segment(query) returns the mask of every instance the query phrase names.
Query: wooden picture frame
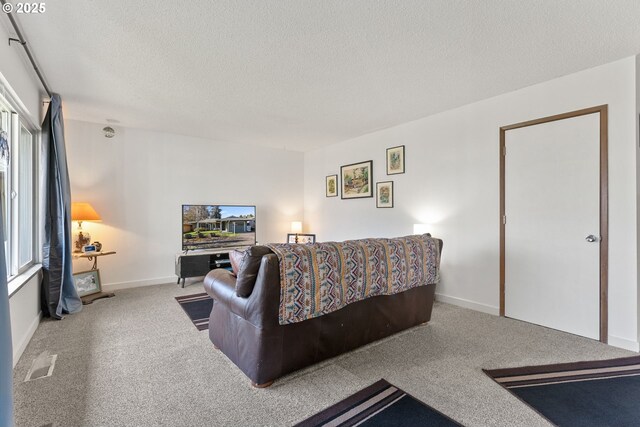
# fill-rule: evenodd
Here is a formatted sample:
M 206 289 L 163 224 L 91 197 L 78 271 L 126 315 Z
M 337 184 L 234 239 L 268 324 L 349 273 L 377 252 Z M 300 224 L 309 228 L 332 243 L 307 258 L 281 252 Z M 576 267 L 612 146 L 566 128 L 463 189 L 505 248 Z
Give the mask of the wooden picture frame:
M 291 234 L 287 234 L 287 243 L 292 244 L 296 244 L 296 235 L 298 239 L 298 244 L 312 244 L 316 242 L 316 235 L 314 234 L 308 234 L 298 233 L 297 235 L 294 233 L 289 233 Z
M 73 274 L 74 285 L 76 288 L 78 296 L 82 297 L 102 292 L 99 270 L 95 269 L 81 272 Z
M 386 159 L 387 175 L 401 174 L 405 174 L 405 145 L 393 147 L 386 149 Z
M 383 182 L 376 182 L 376 208 L 393 208 L 393 196 L 394 198 L 393 189 L 393 181 L 387 181 Z
M 326 177 L 326 184 L 325 188 L 326 192 L 326 197 L 337 197 L 338 195 L 338 176 L 339 175 L 335 174 L 334 175 L 330 175 Z
M 362 162 L 341 166 L 341 199 L 347 199 L 364 198 L 373 197 L 373 183 L 372 178 L 373 174 L 372 167 L 373 162 L 370 160 Z

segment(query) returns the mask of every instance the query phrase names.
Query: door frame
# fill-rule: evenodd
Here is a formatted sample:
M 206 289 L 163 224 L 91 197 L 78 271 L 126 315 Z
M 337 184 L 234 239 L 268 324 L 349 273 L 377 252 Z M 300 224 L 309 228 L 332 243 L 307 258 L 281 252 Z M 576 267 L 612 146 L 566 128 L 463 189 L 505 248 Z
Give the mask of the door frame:
M 599 295 L 600 299 L 600 326 L 599 330 L 600 342 L 607 343 L 608 339 L 608 104 L 593 107 L 527 121 L 500 127 L 500 215 L 499 219 L 500 231 L 500 316 L 505 317 L 505 231 L 506 227 L 505 220 L 505 176 L 506 154 L 506 132 L 510 130 L 572 118 L 592 114 L 599 114 L 600 124 L 600 184 L 599 188 L 600 240 L 599 256 L 600 260 L 600 273 L 599 277 L 600 287 Z

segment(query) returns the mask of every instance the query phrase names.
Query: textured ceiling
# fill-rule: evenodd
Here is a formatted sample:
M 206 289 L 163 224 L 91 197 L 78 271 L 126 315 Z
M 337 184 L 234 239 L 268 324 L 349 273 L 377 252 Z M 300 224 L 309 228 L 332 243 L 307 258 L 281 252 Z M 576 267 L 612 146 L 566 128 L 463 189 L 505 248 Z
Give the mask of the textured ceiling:
M 62 95 L 68 118 L 104 123 L 109 119 L 119 120 L 120 125 L 233 142 L 246 142 L 304 151 L 371 132 L 635 54 L 640 52 L 640 2 L 636 0 L 513 1 L 509 0 L 407 0 L 385 1 L 363 0 L 148 1 L 136 0 L 56 0 L 48 1 L 43 15 L 17 15 L 19 21 L 52 89 Z

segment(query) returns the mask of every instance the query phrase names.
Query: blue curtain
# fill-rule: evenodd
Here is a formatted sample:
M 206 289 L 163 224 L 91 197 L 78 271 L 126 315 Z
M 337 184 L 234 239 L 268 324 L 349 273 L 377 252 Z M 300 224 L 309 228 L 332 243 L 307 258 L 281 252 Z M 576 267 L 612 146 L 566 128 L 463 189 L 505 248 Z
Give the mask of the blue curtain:
M 12 403 L 13 383 L 13 362 L 11 329 L 7 281 L 7 274 L 4 241 L 2 213 L 0 209 L 0 426 L 13 426 L 13 407 Z
M 42 126 L 43 150 L 43 160 L 45 179 L 44 216 L 43 269 L 42 296 L 43 314 L 56 319 L 62 319 L 64 313 L 74 313 L 81 310 L 82 304 L 73 283 L 71 250 L 72 246 L 71 229 L 71 197 L 64 136 L 64 130 L 61 100 L 59 94 L 54 94 L 51 99 L 47 113 Z

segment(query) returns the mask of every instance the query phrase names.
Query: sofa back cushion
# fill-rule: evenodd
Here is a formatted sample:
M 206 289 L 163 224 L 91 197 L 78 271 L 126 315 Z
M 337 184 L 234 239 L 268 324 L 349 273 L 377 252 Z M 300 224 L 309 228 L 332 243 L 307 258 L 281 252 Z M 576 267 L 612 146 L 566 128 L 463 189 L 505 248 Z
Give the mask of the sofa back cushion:
M 267 254 L 272 253 L 270 249 L 264 246 L 252 246 L 245 251 L 242 261 L 237 274 L 236 289 L 236 294 L 240 297 L 248 297 L 251 293 L 254 287 L 262 257 Z
M 237 277 L 238 273 L 241 268 L 244 258 L 246 251 L 242 251 L 234 250 L 229 253 L 229 259 L 231 264 L 232 270 L 233 275 Z

